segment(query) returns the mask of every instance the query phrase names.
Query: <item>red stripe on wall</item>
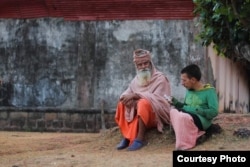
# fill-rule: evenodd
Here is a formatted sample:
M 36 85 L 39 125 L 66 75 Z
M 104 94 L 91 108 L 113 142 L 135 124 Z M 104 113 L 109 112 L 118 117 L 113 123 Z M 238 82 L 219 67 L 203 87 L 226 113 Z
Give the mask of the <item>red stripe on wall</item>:
M 125 20 L 148 19 L 191 19 L 194 17 L 193 13 L 194 5 L 192 0 L 0 0 L 0 18 L 28 18 L 51 17 L 61 17 L 67 20 Z

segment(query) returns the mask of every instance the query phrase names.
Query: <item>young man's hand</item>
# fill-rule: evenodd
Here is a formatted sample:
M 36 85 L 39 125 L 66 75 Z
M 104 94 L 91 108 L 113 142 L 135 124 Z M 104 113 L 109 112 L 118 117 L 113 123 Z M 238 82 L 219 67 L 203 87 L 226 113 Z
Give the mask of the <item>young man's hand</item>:
M 165 94 L 164 97 L 168 102 L 168 103 L 172 105 L 173 102 L 172 101 L 173 97 L 171 96 L 169 96 Z

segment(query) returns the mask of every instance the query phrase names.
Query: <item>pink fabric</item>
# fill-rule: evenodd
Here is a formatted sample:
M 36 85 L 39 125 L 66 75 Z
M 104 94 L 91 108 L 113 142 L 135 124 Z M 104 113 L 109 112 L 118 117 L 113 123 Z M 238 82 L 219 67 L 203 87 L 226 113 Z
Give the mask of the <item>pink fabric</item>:
M 182 112 L 179 111 L 175 109 L 171 109 L 170 114 L 171 123 L 175 132 L 176 142 L 176 149 L 181 150 L 187 150 L 192 148 L 195 147 L 197 139 L 202 135 L 205 134 L 205 131 L 200 131 L 194 123 L 193 119 L 189 114 Z
M 126 94 L 130 93 L 134 93 L 138 94 L 141 98 L 145 98 L 146 99 L 151 103 L 153 111 L 154 112 L 156 116 L 157 126 L 158 131 L 162 132 L 164 123 L 169 124 L 170 122 L 170 115 L 169 117 L 170 106 L 169 104 L 163 96 L 165 95 L 163 94 L 170 95 L 170 86 L 169 82 L 167 78 L 163 73 L 156 70 L 152 62 L 151 61 L 153 71 L 151 79 L 149 83 L 145 86 L 139 86 L 137 77 L 134 78 L 129 86 L 127 90 L 124 91 L 121 95 L 121 97 Z M 132 121 L 134 117 L 134 108 L 126 108 L 125 117 L 128 122 Z
M 145 61 L 151 61 L 151 55 L 149 51 L 141 49 L 137 49 L 136 51 L 135 49 L 133 56 L 135 64 L 136 63 L 142 62 Z M 145 54 L 138 55 L 138 53 L 141 53 L 142 52 Z

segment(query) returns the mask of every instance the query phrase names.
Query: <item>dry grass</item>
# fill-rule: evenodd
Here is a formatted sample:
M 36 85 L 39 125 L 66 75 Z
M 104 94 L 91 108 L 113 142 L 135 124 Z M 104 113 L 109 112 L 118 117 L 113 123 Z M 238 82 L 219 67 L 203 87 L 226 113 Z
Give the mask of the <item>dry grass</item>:
M 125 150 L 117 151 L 115 148 L 116 144 L 120 141 L 121 135 L 117 127 L 98 133 L 52 133 L 20 132 L 0 132 L 0 166 L 7 167 L 42 167 L 46 166 L 65 167 L 83 167 L 122 166 L 126 167 L 128 166 L 147 167 L 156 166 L 161 167 L 172 166 L 172 152 L 174 149 L 175 138 L 174 137 L 174 133 L 167 129 L 162 135 L 155 130 L 149 131 L 146 135 L 148 145 L 140 150 L 133 152 L 129 152 Z M 250 115 L 222 114 L 214 121 L 221 126 L 223 130 L 220 134 L 213 135 L 207 140 L 201 144 L 197 145 L 193 150 L 250 150 L 250 142 L 249 138 L 240 138 L 233 135 L 234 131 L 241 127 L 250 128 Z

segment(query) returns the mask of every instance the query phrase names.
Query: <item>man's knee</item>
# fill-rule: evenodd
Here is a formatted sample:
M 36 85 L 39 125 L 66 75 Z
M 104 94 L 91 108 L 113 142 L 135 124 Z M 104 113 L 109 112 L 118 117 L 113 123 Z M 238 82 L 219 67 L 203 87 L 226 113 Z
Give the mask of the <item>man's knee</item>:
M 144 123 L 147 124 L 147 123 L 150 119 L 154 119 L 155 115 L 153 112 L 151 105 L 151 103 L 146 99 L 140 99 L 137 104 L 137 115 L 141 117 Z
M 151 105 L 150 102 L 146 99 L 140 99 L 137 104 L 137 107 L 141 106 L 150 107 L 151 109 Z
M 120 100 L 117 104 L 117 109 L 123 108 L 124 106 L 124 105 Z
M 151 111 L 152 113 L 152 110 L 151 103 L 146 99 L 140 99 L 137 103 L 137 114 L 139 115 L 144 114 L 148 115 L 149 113 L 149 116 Z
M 172 116 L 173 117 L 177 117 L 175 116 L 177 115 L 179 111 L 177 109 L 173 108 L 170 110 L 170 120 Z

